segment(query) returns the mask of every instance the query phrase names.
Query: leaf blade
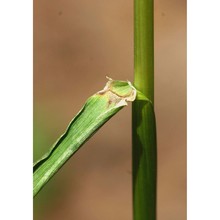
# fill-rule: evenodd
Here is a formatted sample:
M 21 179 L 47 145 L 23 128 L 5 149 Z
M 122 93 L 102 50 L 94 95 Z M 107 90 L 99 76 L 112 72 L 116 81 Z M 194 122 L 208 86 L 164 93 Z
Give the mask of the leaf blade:
M 119 81 L 113 80 L 109 78 L 109 80 L 106 85 L 104 89 L 98 92 L 92 96 L 88 99 L 83 107 L 70 123 L 65 133 L 59 138 L 50 151 L 34 164 L 34 189 L 33 191 L 34 197 L 43 187 L 52 177 L 67 161 L 90 137 L 114 115 L 125 106 L 126 106 L 128 101 L 134 101 L 136 97 L 136 89 L 132 86 L 130 82 Z

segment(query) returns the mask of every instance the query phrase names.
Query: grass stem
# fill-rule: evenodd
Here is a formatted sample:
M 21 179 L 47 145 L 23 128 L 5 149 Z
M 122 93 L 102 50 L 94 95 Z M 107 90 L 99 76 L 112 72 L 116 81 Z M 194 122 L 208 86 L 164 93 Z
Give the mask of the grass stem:
M 154 26 L 153 28 L 154 22 L 153 16 L 154 4 L 153 0 L 134 0 L 134 86 L 146 96 L 151 102 L 146 102 L 138 100 L 135 100 L 132 105 L 132 166 L 133 188 L 133 220 L 156 220 L 156 185 L 157 167 L 156 134 L 156 126 L 153 102 L 154 104 Z

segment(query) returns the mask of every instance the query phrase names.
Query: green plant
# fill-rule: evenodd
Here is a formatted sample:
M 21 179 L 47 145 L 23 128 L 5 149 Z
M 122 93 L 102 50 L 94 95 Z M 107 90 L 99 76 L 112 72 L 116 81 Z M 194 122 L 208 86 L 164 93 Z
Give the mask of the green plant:
M 79 113 L 73 119 L 70 123 L 66 131 L 58 140 L 49 152 L 34 164 L 34 197 L 42 188 L 76 151 L 107 121 L 127 104 L 128 101 L 134 101 L 132 107 L 132 157 L 133 169 L 132 173 L 133 181 L 133 210 L 134 220 L 156 220 L 156 177 L 157 173 L 156 142 L 156 126 L 154 110 L 154 56 L 153 13 L 153 0 L 134 0 L 134 64 L 134 87 L 130 82 L 118 81 L 110 79 L 105 88 L 89 98 Z

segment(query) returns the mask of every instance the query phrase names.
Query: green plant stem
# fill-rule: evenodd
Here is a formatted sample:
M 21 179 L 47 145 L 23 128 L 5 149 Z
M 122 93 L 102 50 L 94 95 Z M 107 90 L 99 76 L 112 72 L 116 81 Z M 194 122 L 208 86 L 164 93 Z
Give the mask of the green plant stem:
M 135 100 L 132 105 L 132 166 L 133 188 L 133 212 L 134 220 L 156 220 L 156 185 L 157 167 L 156 134 L 156 126 L 153 103 L 154 103 L 154 48 L 153 7 L 153 0 L 135 0 L 134 3 L 134 86 L 146 96 L 151 102 L 146 102 L 138 100 Z

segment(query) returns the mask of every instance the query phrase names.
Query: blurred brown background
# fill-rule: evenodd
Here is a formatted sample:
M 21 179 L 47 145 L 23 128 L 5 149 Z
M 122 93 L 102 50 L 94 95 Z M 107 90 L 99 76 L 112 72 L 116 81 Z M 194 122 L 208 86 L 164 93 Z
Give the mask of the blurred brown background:
M 72 117 L 77 113 L 88 97 L 103 87 L 106 82 L 106 74 L 114 79 L 128 80 L 133 81 L 133 1 L 119 0 L 115 1 L 97 0 L 93 1 L 85 0 L 39 0 L 34 2 L 34 161 L 43 155 L 64 131 Z M 128 220 L 132 220 L 131 167 L 131 105 L 114 117 L 88 142 L 77 153 L 45 187 L 34 200 L 34 220 L 40 220 Z M 155 0 L 155 104 L 157 121 L 158 151 L 158 220 L 186 220 L 186 214 L 186 0 Z

